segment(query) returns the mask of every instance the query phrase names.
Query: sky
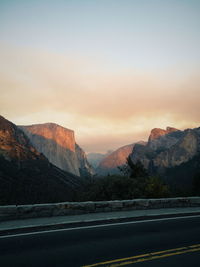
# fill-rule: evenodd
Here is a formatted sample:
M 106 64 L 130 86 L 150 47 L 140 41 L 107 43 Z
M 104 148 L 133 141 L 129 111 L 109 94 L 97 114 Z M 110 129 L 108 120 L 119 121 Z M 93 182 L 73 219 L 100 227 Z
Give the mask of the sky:
M 151 128 L 163 128 L 170 126 L 181 129 L 199 127 L 200 121 L 200 0 L 65 0 L 54 1 L 48 0 L 0 0 L 0 114 L 18 125 L 27 125 L 36 123 L 53 122 L 74 130 L 77 142 L 86 152 L 105 152 L 112 149 L 141 140 L 147 140 Z

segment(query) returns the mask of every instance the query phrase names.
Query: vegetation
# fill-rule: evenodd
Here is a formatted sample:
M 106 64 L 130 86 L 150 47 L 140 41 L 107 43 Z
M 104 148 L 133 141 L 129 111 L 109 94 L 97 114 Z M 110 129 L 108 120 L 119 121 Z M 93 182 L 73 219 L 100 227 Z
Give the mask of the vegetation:
M 124 199 L 145 198 L 154 198 L 169 197 L 169 189 L 167 185 L 163 182 L 161 178 L 154 176 L 153 177 L 149 176 L 147 172 L 141 163 L 142 162 L 133 163 L 130 157 L 128 157 L 127 162 L 124 166 L 120 167 L 121 175 L 115 175 L 103 177 L 96 179 L 86 186 L 85 191 L 81 195 L 80 201 L 84 201 L 89 200 L 93 201 L 108 200 L 120 200 Z
M 65 173 L 61 171 L 58 172 L 54 166 L 43 160 L 27 161 L 29 160 L 20 163 L 20 169 L 19 166 L 19 162 L 10 161 L 6 160 L 0 155 L 0 205 L 17 205 L 26 204 L 45 203 L 69 201 L 75 200 L 74 196 L 76 192 L 73 187 L 65 185 L 63 181 L 65 177 Z
M 199 153 L 190 160 L 177 166 L 170 168 L 166 169 L 164 174 L 163 175 L 164 179 L 168 182 L 172 196 L 196 196 L 200 195 L 200 155 Z
M 155 175 L 149 175 L 140 161 L 133 163 L 130 157 L 127 158 L 127 163 L 119 168 L 121 172 L 121 175 L 109 175 L 105 177 L 96 177 L 92 179 L 85 179 L 86 183 L 75 190 L 64 185 L 60 178 L 62 178 L 61 172 L 59 175 L 55 168 L 48 166 L 42 161 L 38 161 L 36 165 L 27 162 L 23 167 L 23 169 L 19 169 L 17 165 L 4 160 L 0 155 L 0 164 L 1 170 L 0 179 L 1 183 L 0 194 L 0 205 L 13 204 L 20 204 L 43 203 L 69 201 L 100 201 L 117 200 L 141 198 L 158 198 L 167 197 L 200 195 L 200 178 L 199 157 L 194 158 L 190 163 L 186 163 L 178 168 L 176 167 L 167 174 L 170 174 L 172 178 L 178 178 L 183 182 L 188 181 L 188 169 L 191 171 L 190 182 L 194 176 L 192 187 L 191 189 L 187 184 L 188 191 L 180 186 L 180 184 L 170 183 L 167 185 L 162 178 Z M 42 175 L 41 173 L 46 173 L 46 175 Z
M 199 172 L 194 175 L 193 184 L 193 190 L 194 194 L 200 196 L 200 172 Z

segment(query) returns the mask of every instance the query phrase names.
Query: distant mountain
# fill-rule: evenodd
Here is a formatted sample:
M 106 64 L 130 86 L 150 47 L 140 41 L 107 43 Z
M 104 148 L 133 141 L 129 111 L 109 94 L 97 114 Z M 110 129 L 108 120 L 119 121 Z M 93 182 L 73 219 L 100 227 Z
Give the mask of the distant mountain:
M 99 164 L 105 157 L 109 155 L 113 152 L 112 150 L 108 150 L 107 153 L 103 154 L 104 153 L 88 153 L 87 156 L 88 161 L 92 166 L 95 170 L 97 168 Z
M 192 179 L 194 174 L 200 170 L 198 169 L 200 165 L 198 164 L 200 148 L 200 128 L 191 129 L 187 129 L 183 131 L 168 127 L 166 130 L 156 128 L 151 131 L 148 143 L 144 146 L 138 145 L 140 144 L 135 145 L 134 151 L 131 154 L 131 158 L 133 162 L 141 161 L 144 166 L 150 173 L 163 175 L 167 180 L 173 183 L 179 183 L 191 185 Z M 183 168 L 184 169 L 184 176 L 183 174 Z
M 19 126 L 21 130 L 23 130 L 35 148 L 46 156 L 50 162 L 62 170 L 67 171 L 78 176 L 91 176 L 94 172 L 92 168 L 88 162 L 84 151 L 76 144 L 74 135 L 74 131 L 68 129 L 56 124 L 52 123 L 45 123 L 43 124 L 38 124 L 27 126 Z
M 86 177 L 86 178 L 94 175 L 95 173 L 95 171 L 91 164 L 90 164 L 84 151 L 78 144 L 75 144 L 75 152 L 77 160 L 78 167 L 80 176 L 82 177 Z
M 1 116 L 0 117 L 0 204 L 17 204 L 36 203 L 55 202 L 73 200 L 74 193 L 81 185 L 81 179 L 77 176 L 65 172 L 52 165 L 45 156 L 38 152 L 32 145 L 22 130 L 12 123 Z
M 94 167 L 92 168 L 96 168 L 104 157 L 106 156 L 106 154 L 96 153 L 89 153 L 88 155 L 87 153 L 87 158 L 89 163 Z
M 135 144 L 136 143 L 132 144 L 121 147 L 115 151 L 103 158 L 96 169 L 97 173 L 97 174 L 101 175 L 116 174 L 120 174 L 119 168 L 117 167 L 124 165 L 126 162 L 127 157 L 131 154 L 134 149 Z M 142 141 L 139 142 L 142 146 L 143 145 L 146 143 Z

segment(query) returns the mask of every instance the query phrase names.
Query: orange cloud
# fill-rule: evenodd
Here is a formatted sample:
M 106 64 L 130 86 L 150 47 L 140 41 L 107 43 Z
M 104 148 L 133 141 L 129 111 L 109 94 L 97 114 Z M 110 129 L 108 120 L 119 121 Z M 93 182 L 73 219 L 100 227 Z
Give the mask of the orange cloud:
M 115 73 L 104 70 L 104 65 L 99 65 L 95 62 L 80 60 L 74 60 L 66 56 L 27 50 L 6 48 L 2 47 L 0 54 L 0 86 L 1 90 L 0 107 L 1 114 L 20 124 L 26 124 L 38 122 L 54 121 L 76 131 L 77 138 L 88 151 L 95 150 L 102 151 L 130 143 L 139 139 L 147 138 L 149 130 L 154 127 L 163 127 L 170 125 L 180 128 L 200 126 L 200 81 L 198 73 L 185 75 L 178 78 L 169 72 L 162 74 L 162 79 L 159 73 L 149 73 L 132 70 Z

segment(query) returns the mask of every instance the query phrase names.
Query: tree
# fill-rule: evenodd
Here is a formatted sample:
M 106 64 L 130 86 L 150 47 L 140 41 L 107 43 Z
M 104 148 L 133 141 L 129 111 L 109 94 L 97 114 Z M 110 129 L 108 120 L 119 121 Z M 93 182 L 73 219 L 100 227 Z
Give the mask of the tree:
M 130 156 L 129 156 L 125 165 L 119 167 L 123 175 L 124 176 L 116 175 L 109 175 L 105 177 L 100 177 L 95 179 L 87 186 L 83 196 L 82 200 L 90 200 L 94 201 L 105 200 L 120 200 L 124 199 L 145 198 L 154 198 L 165 197 L 169 195 L 168 186 L 164 184 L 160 177 L 150 177 L 147 172 L 147 171 L 144 167 L 140 161 L 133 163 Z
M 132 178 L 143 178 L 148 177 L 148 175 L 147 171 L 144 167 L 143 165 L 139 160 L 135 163 L 134 164 L 130 156 L 131 155 L 129 155 L 126 161 L 126 164 L 122 166 L 118 167 L 120 171 L 121 171 L 124 176 L 128 176 Z

